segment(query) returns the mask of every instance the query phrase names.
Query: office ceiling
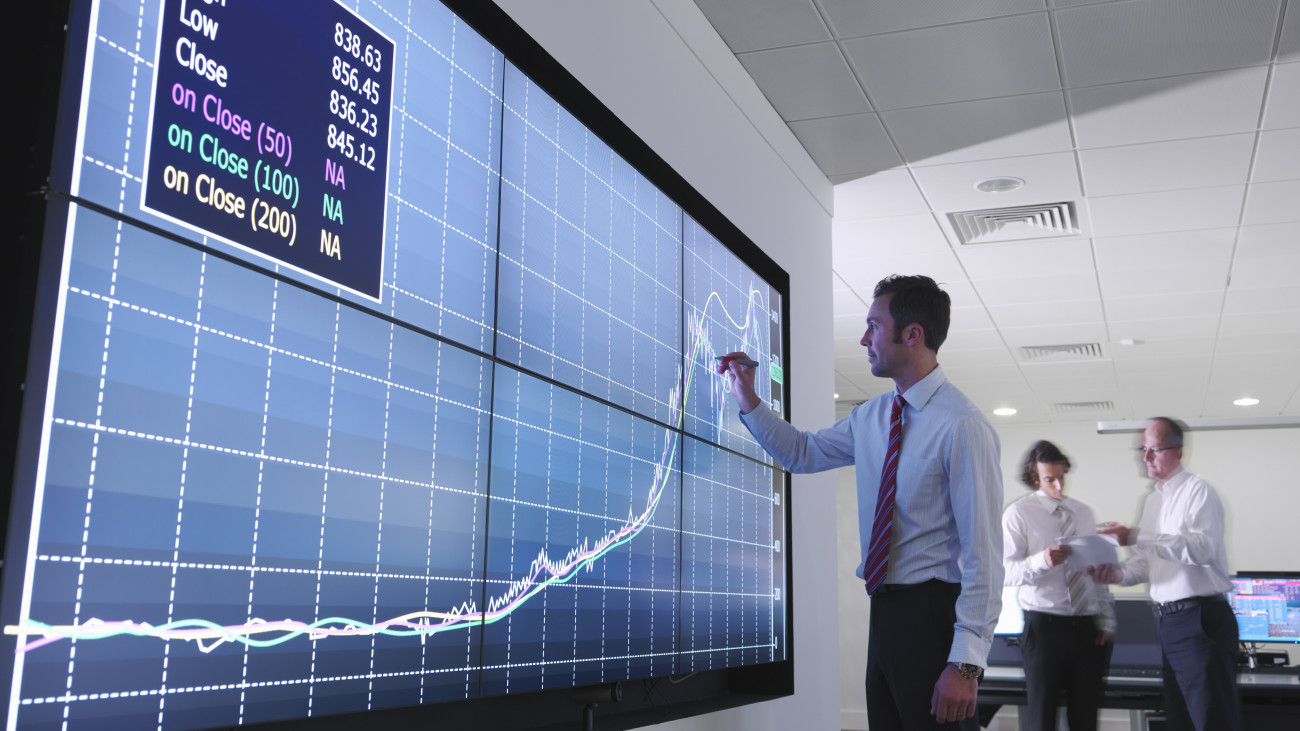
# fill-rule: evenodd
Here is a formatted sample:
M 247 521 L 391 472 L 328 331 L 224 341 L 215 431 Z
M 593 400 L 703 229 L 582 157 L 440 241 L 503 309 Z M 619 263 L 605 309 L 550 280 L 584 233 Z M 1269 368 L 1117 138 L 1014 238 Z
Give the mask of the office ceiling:
M 889 273 L 929 273 L 953 296 L 953 325 L 939 358 L 948 376 L 982 408 L 1015 407 L 1011 422 L 1127 420 L 1163 413 L 1182 418 L 1300 415 L 1300 0 L 1225 0 L 694 0 L 836 188 L 833 244 L 836 400 L 853 403 L 892 387 L 871 374 L 859 340 L 874 283 Z M 1047 207 L 1041 211 L 978 215 L 987 235 L 964 244 L 949 214 L 1012 207 Z M 994 177 L 1020 177 L 1024 187 L 1009 192 L 981 193 L 975 183 Z M 1242 396 L 1260 400 L 1254 407 L 1234 406 Z

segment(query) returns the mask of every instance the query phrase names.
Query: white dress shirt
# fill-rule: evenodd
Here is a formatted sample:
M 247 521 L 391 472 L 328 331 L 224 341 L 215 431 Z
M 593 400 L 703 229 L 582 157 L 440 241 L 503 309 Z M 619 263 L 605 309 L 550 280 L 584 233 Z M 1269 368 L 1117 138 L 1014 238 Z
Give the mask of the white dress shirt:
M 1157 483 L 1145 502 L 1132 557 L 1123 564 L 1121 585 L 1127 586 L 1147 581 L 1153 602 L 1162 603 L 1193 597 L 1225 593 L 1231 588 L 1224 539 L 1225 519 L 1222 504 L 1214 488 L 1200 478 L 1181 468 L 1164 483 Z
M 946 380 L 939 366 L 906 391 L 887 577 L 886 584 L 916 584 L 932 579 L 961 584 L 950 661 L 987 667 L 987 656 L 1000 610 L 1003 579 L 1001 532 L 998 524 L 1002 498 L 1000 442 L 991 424 L 975 405 Z M 854 465 L 856 469 L 862 562 L 856 571 L 860 578 L 863 574 L 887 444 L 894 391 L 874 397 L 831 426 L 815 433 L 797 430 L 762 404 L 741 418 L 760 444 L 790 472 L 803 473 Z
M 1107 585 L 1094 582 L 1082 570 L 1070 571 L 1068 562 L 1049 567 L 1044 554 L 1046 547 L 1058 544 L 1063 535 L 1061 511 L 1068 514 L 1071 525 L 1068 536 L 1095 534 L 1094 512 L 1086 505 L 1069 497 L 1056 500 L 1039 489 L 1009 505 L 1002 517 L 1004 547 L 1005 581 L 1007 586 L 1020 586 L 1018 597 L 1020 605 L 1025 610 L 1068 616 L 1094 616 L 1098 629 L 1113 632 L 1116 628 L 1113 601 Z

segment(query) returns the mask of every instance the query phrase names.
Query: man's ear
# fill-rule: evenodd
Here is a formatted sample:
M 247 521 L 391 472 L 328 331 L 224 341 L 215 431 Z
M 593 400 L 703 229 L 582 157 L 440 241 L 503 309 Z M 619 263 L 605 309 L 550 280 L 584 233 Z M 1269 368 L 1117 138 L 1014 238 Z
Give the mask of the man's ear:
M 904 328 L 903 339 L 905 344 L 910 347 L 924 345 L 925 340 L 923 327 L 918 323 L 913 323 Z

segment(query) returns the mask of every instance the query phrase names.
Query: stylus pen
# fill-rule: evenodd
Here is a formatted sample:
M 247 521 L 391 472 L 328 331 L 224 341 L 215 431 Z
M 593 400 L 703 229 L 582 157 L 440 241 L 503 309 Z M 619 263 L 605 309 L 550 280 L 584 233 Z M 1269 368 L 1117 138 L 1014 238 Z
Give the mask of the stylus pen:
M 728 358 L 728 356 L 716 356 L 716 360 L 723 362 L 727 360 L 731 360 L 748 367 L 757 367 L 760 365 L 757 361 L 744 357 L 734 357 Z

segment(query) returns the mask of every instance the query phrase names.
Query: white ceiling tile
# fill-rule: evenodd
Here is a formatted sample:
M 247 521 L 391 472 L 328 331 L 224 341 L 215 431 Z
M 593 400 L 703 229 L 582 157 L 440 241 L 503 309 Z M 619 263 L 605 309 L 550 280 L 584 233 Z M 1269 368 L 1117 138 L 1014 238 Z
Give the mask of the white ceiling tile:
M 1130 321 L 1185 317 L 1218 316 L 1224 296 L 1223 290 L 1198 292 L 1172 292 L 1161 289 L 1155 294 L 1132 296 L 1106 296 L 1105 301 L 1107 316 L 1120 321 Z
M 869 397 L 881 393 L 892 390 L 893 386 L 892 380 L 874 376 L 870 373 L 869 364 L 865 358 L 859 358 L 837 365 L 836 372 L 847 381 L 855 385 Z
M 1205 409 L 1218 415 L 1231 416 L 1278 414 L 1300 383 L 1300 368 L 1293 362 L 1281 367 L 1263 366 L 1250 367 L 1237 364 L 1227 368 L 1219 368 L 1217 364 L 1205 389 Z M 1245 397 L 1259 398 L 1260 403 L 1248 410 L 1233 405 L 1232 401 Z
M 953 309 L 976 307 L 983 308 L 984 304 L 974 287 L 964 276 L 955 279 L 937 280 L 941 288 L 949 294 Z
M 1247 132 L 1257 128 L 1267 71 L 1266 66 L 1230 71 L 1148 80 L 1068 90 L 1075 134 L 1081 148 L 1106 147 L 1184 138 L 1202 137 Z
M 1073 325 L 1012 328 L 1002 328 L 1001 333 L 1008 346 L 1017 350 L 1024 347 L 1032 347 L 1048 345 L 1068 345 L 1094 343 L 1105 343 L 1107 339 L 1104 325 L 1099 323 Z
M 1300 205 L 1296 205 L 1300 198 L 1300 180 L 1251 184 L 1248 191 L 1244 217 L 1241 222 L 1245 225 L 1256 225 L 1300 221 Z
M 1300 127 L 1300 63 L 1279 63 L 1275 65 L 1269 86 L 1262 127 L 1266 129 Z M 1293 9 L 1290 15 L 1300 15 Z
M 950 331 L 961 330 L 971 330 L 992 329 L 995 325 L 984 307 L 953 307 L 951 311 L 950 324 Z
M 1115 359 L 1113 362 L 1117 376 L 1122 380 L 1130 376 L 1147 376 L 1178 373 L 1186 377 L 1198 377 L 1200 383 L 1204 384 L 1207 380 L 1211 369 L 1212 357 L 1208 354 L 1192 357 L 1187 356 L 1175 358 L 1163 357 L 1124 359 Z
M 940 352 L 947 354 L 967 350 L 985 350 L 1001 348 L 1005 346 L 997 330 L 989 329 L 987 330 L 950 330 L 947 338 L 940 348 Z
M 1106 382 L 1090 380 L 1064 379 L 1056 380 L 1031 381 L 1030 386 L 1036 396 L 1050 408 L 1052 404 L 1076 404 L 1084 402 L 1118 401 L 1119 389 L 1113 373 Z
M 865 400 L 870 396 L 857 385 L 857 384 L 837 373 L 835 377 L 835 394 L 837 394 L 837 401 L 860 401 Z
M 1300 56 L 1300 14 L 1294 6 L 1290 6 L 1284 20 L 1282 32 L 1277 55 L 1277 60 L 1294 60 Z
M 1065 151 L 1072 150 L 1073 144 L 1066 119 L 1063 92 L 1054 91 L 1042 93 L 912 108 L 882 113 L 883 121 L 903 152 L 904 159 L 911 163 L 938 164 Z
M 1092 272 L 1078 273 L 1062 273 L 1060 269 L 1032 276 L 1002 279 L 985 279 L 974 283 L 987 306 L 1023 304 L 1032 303 L 1097 299 L 1099 295 L 1095 276 Z
M 1262 362 L 1262 356 L 1267 355 L 1271 357 L 1276 354 L 1284 354 L 1289 358 L 1300 352 L 1300 332 L 1293 331 L 1277 332 L 1265 339 L 1253 334 L 1244 334 L 1221 329 L 1216 346 L 1216 355 L 1240 356 L 1242 354 L 1248 354 Z
M 958 256 L 971 280 L 977 282 L 993 279 L 998 280 L 1035 277 L 1042 274 L 1055 273 L 1079 274 L 1094 269 L 1090 243 L 1087 239 L 1064 239 L 1060 240 L 1037 240 L 1029 242 L 964 246 L 957 249 Z
M 838 350 L 842 340 L 847 343 L 857 344 L 862 336 L 865 329 L 865 315 L 859 314 L 841 314 L 837 312 L 833 317 L 833 336 Z M 851 352 L 850 348 L 845 348 L 845 352 Z
M 850 289 L 837 289 L 832 291 L 833 299 L 833 312 L 838 316 L 860 315 L 864 317 L 869 305 L 863 302 L 857 291 Z
M 1269 63 L 1279 15 L 1280 0 L 1234 0 L 1230 4 L 1217 0 L 1144 0 L 1140 2 L 1107 3 L 1060 10 L 1055 14 L 1066 82 L 1069 87 L 1088 86 Z
M 930 166 L 913 167 L 913 173 L 927 199 L 936 210 L 945 212 L 962 211 L 1074 200 L 1080 197 L 1078 170 L 1073 153 L 1067 152 Z M 995 194 L 985 193 L 974 188 L 977 183 L 988 178 L 1006 176 L 1017 177 L 1027 182 L 1018 190 Z
M 941 348 L 940 362 L 947 368 L 949 364 L 964 367 L 998 367 L 1010 370 L 1003 372 L 1014 372 L 1017 367 L 1016 361 L 1004 345 L 996 348 L 982 349 L 967 349 L 958 351 L 948 352 L 945 348 Z
M 1300 285 L 1300 241 L 1300 223 L 1285 223 L 1263 226 L 1244 226 L 1241 231 L 1232 269 L 1231 289 L 1290 287 L 1294 293 Z
M 1046 13 L 1024 15 L 943 26 L 844 41 L 842 46 L 867 87 L 868 94 L 877 109 L 882 110 L 1056 90 L 1060 88 L 1055 55 Z
M 1284 311 L 1244 313 L 1225 313 L 1221 320 L 1221 333 L 1235 335 L 1254 335 L 1271 336 L 1300 333 L 1300 321 L 1295 310 L 1282 310 Z
M 1300 311 L 1300 284 L 1293 281 L 1285 286 L 1249 288 L 1241 287 L 1235 281 L 1229 289 L 1224 307 L 1224 313 L 1268 312 L 1280 310 Z M 1289 277 L 1294 280 L 1294 274 Z
M 1255 133 L 1240 134 L 1085 150 L 1079 152 L 1083 175 L 1084 187 L 1088 195 L 1099 196 L 1246 183 L 1255 141 Z
M 819 0 L 834 31 L 842 37 L 863 36 L 968 21 L 1045 9 L 1045 0 L 981 0 L 954 4 L 945 0 L 914 0 L 902 3 L 889 0 Z
M 868 247 L 874 250 L 890 251 L 906 245 L 909 250 L 925 250 L 940 251 L 950 249 L 949 243 L 931 213 L 926 214 L 867 219 L 842 219 L 837 216 L 832 221 L 832 240 L 833 254 L 842 247 Z
M 1131 376 L 1121 379 L 1120 385 L 1121 393 L 1127 404 L 1125 411 L 1129 419 L 1144 419 L 1156 415 L 1170 415 L 1176 418 L 1191 418 L 1200 416 L 1199 407 L 1190 405 L 1200 403 L 1206 382 L 1203 377 L 1153 374 L 1149 376 Z M 1187 413 L 1193 409 L 1195 413 Z
M 1114 270 L 1098 273 L 1102 294 L 1106 298 L 1139 296 L 1156 292 L 1195 292 L 1222 291 L 1227 285 L 1229 272 L 1226 264 L 1222 266 L 1172 266 L 1166 269 L 1153 271 L 1127 270 Z
M 1104 322 L 1100 298 L 1084 300 L 995 305 L 989 307 L 992 318 L 999 328 L 1028 327 L 1050 325 L 1071 325 Z
M 987 366 L 976 366 L 964 365 L 946 358 L 942 363 L 946 377 L 955 383 L 964 384 L 971 384 L 979 382 L 996 381 L 1006 381 L 1009 372 L 1007 367 L 1003 365 Z M 954 351 L 955 355 L 965 351 Z
M 1093 232 L 1094 236 L 1118 236 L 1173 231 L 1229 227 L 1236 225 L 1241 215 L 1244 186 L 1219 186 L 1219 187 L 1090 198 Z
M 1201 315 L 1192 317 L 1173 317 L 1134 319 L 1118 319 L 1108 316 L 1107 321 L 1111 339 L 1110 353 L 1117 359 L 1139 359 L 1155 357 L 1145 346 L 1149 342 L 1170 339 L 1205 338 L 1214 336 L 1219 326 L 1219 317 L 1215 315 Z M 1131 346 L 1122 344 L 1125 339 L 1135 341 Z
M 811 0 L 694 0 L 698 6 L 734 53 L 829 40 L 831 36 Z
M 787 121 L 868 112 L 871 107 L 836 44 L 827 42 L 751 52 L 736 55 L 742 64 L 783 119 Z
M 1230 261 L 1237 234 L 1235 227 L 1113 237 L 1097 237 L 1092 240 L 1098 271 L 1138 270 L 1146 272 L 1166 270 L 1184 263 L 1194 262 L 1197 266 L 1226 269 Z
M 964 275 L 952 252 L 908 251 L 903 247 L 892 256 L 861 254 L 854 252 L 842 253 L 837 257 L 836 270 L 847 283 L 864 293 L 873 291 L 876 284 L 884 277 L 895 274 L 925 274 L 939 282 L 963 280 Z
M 1300 178 L 1300 127 L 1277 130 L 1264 130 L 1259 135 L 1259 145 L 1251 178 L 1252 182 L 1263 182 L 1289 180 Z
M 1115 371 L 1109 359 L 1100 360 L 1065 362 L 1021 362 L 1020 371 L 1032 386 L 1060 381 L 1076 380 L 1113 385 Z
M 860 343 L 861 331 L 864 328 L 858 327 L 859 332 L 857 337 L 836 337 L 833 344 L 834 350 L 834 355 L 838 362 L 845 359 L 866 358 L 866 351 Z M 836 330 L 838 335 L 839 329 L 839 323 L 837 322 Z
M 866 113 L 789 122 L 789 126 L 803 146 L 826 175 L 865 175 L 898 167 L 903 163 L 875 113 Z
M 835 217 L 848 220 L 864 218 L 930 213 L 930 209 L 908 170 L 888 170 L 834 186 L 834 203 Z
M 1212 329 L 1202 335 L 1190 337 L 1169 337 L 1163 340 L 1160 334 L 1155 334 L 1140 345 L 1130 346 L 1114 346 L 1109 351 L 1117 362 L 1121 360 L 1206 358 L 1213 355 L 1215 340 Z

